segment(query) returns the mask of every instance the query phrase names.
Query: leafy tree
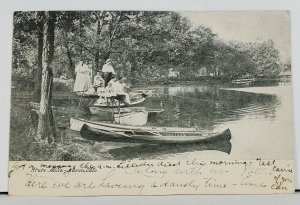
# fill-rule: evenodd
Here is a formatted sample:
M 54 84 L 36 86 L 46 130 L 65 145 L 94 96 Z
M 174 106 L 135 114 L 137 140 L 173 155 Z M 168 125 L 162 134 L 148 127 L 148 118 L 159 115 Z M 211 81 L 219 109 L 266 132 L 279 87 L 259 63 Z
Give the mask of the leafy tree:
M 267 77 L 269 78 L 278 76 L 280 72 L 281 68 L 281 66 L 279 52 L 275 47 L 275 45 L 273 41 L 272 40 L 268 40 L 268 41 L 261 43 L 256 43 L 250 44 L 250 54 L 252 59 L 251 59 L 255 67 L 254 74 L 255 76 L 260 77 Z
M 203 26 L 193 28 L 189 20 L 176 12 L 153 11 L 56 11 L 54 53 L 52 64 L 54 77 L 66 74 L 68 78 L 75 78 L 75 66 L 81 59 L 93 67 L 94 72 L 100 70 L 106 59 L 111 58 L 118 73 L 136 81 L 159 81 L 166 76 L 170 68 L 180 72 L 181 79 L 192 78 L 198 73 L 200 68 L 205 67 L 208 75 L 213 74 L 213 76 L 226 78 L 239 77 L 246 75 L 256 76 L 275 77 L 279 74 L 281 66 L 279 62 L 279 53 L 272 41 L 260 43 L 225 42 L 219 38 L 210 28 Z M 39 102 L 41 78 L 43 38 L 44 12 L 16 12 L 14 20 L 13 67 L 13 79 L 18 85 L 26 81 L 28 85 L 35 83 L 35 94 L 34 101 Z
M 37 57 L 39 56 L 38 43 L 41 42 L 36 40 L 40 31 L 38 31 L 39 27 L 38 22 L 36 18 L 38 14 L 37 12 L 14 12 L 14 24 L 13 47 L 13 56 L 12 63 L 13 67 L 12 71 L 13 73 L 12 77 L 13 81 L 17 82 L 20 87 L 24 87 L 28 89 L 28 86 L 33 86 L 33 74 L 37 69 L 40 64 Z

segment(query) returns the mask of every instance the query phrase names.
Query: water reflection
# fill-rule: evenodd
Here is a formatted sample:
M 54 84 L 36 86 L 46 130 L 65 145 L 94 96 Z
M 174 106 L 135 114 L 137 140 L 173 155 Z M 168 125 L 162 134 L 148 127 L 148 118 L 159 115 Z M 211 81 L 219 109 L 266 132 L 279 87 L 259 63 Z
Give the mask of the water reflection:
M 145 145 L 147 144 L 131 147 L 124 147 L 112 149 L 111 148 L 108 152 L 114 159 L 119 160 L 132 159 L 136 158 L 141 160 L 148 159 L 153 159 L 157 158 L 157 156 L 165 154 L 175 154 L 187 152 L 202 151 L 209 150 L 213 150 L 220 151 L 225 153 L 230 154 L 232 145 L 231 145 L 230 141 L 218 141 L 220 142 L 208 143 L 197 143 L 186 145 L 174 144 L 152 145 Z
M 290 94 L 291 90 L 290 84 L 284 83 L 270 86 L 254 85 L 256 87 L 235 88 L 232 90 L 225 90 L 230 86 L 225 84 L 221 85 L 213 85 L 209 84 L 199 85 L 159 86 L 152 88 L 156 90 L 157 95 L 148 98 L 142 106 L 152 108 L 163 108 L 164 112 L 161 113 L 156 121 L 152 121 L 147 124 L 150 126 L 163 126 L 194 127 L 204 132 L 209 132 L 223 131 L 229 127 L 232 133 L 232 138 L 231 142 L 179 146 L 169 145 L 164 146 L 152 145 L 125 146 L 119 147 L 116 145 L 106 145 L 101 147 L 102 152 L 109 153 L 112 159 L 129 159 L 133 158 L 144 159 L 158 159 L 162 157 L 165 159 L 171 159 L 175 157 L 197 157 L 210 159 L 214 157 L 211 152 L 206 152 L 203 150 L 215 150 L 216 156 L 220 153 L 227 157 L 230 152 L 230 158 L 251 159 L 255 159 L 259 153 L 259 157 L 285 159 L 292 155 L 292 151 L 288 150 L 292 145 L 291 98 Z M 97 120 L 98 116 L 91 116 L 88 110 L 85 106 L 81 106 L 78 110 L 78 104 L 66 104 L 64 107 L 69 110 L 72 116 L 82 117 L 88 119 Z M 272 143 L 272 147 L 267 145 Z M 68 118 L 65 118 L 67 124 Z
M 206 85 L 198 86 L 192 86 L 188 86 L 168 87 L 158 88 L 159 99 L 152 98 L 146 102 L 146 106 L 155 107 L 158 103 L 158 99 L 162 102 L 164 110 L 158 123 L 161 126 L 192 126 L 205 131 L 213 130 L 215 126 L 224 122 L 233 121 L 237 121 L 243 117 L 259 119 L 271 119 L 275 117 L 277 107 L 280 106 L 280 100 L 274 95 L 269 95 L 252 93 L 240 92 L 229 90 L 224 90 L 220 89 L 220 86 L 210 86 Z

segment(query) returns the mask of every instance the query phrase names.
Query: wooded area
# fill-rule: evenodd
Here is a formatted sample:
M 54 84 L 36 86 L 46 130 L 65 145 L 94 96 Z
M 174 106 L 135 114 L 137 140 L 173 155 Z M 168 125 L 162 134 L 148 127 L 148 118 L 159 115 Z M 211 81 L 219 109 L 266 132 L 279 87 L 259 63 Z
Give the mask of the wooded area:
M 280 55 L 272 39 L 262 43 L 254 42 L 245 43 L 236 41 L 226 42 L 219 38 L 210 28 L 203 26 L 195 28 L 188 19 L 175 12 L 133 11 L 55 11 L 55 23 L 53 57 L 52 67 L 54 78 L 64 75 L 68 78 L 75 78 L 75 65 L 81 60 L 92 66 L 94 72 L 99 71 L 106 60 L 111 58 L 118 74 L 138 82 L 158 82 L 164 79 L 171 68 L 180 74 L 178 80 L 192 80 L 198 75 L 231 79 L 246 76 L 272 78 L 276 77 L 285 66 L 280 62 Z M 42 57 L 45 20 L 45 12 L 15 12 L 14 23 L 13 62 L 13 85 L 22 88 L 35 88 L 35 101 L 39 102 L 41 85 Z

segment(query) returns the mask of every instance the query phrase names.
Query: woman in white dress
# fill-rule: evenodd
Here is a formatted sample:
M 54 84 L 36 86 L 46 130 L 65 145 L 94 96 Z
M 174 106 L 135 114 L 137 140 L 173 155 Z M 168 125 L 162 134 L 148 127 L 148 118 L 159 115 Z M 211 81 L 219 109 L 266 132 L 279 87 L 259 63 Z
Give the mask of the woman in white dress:
M 90 70 L 87 65 L 85 65 L 81 60 L 80 63 L 76 66 L 75 70 L 76 74 L 76 77 L 74 87 L 74 91 L 77 92 L 85 92 L 89 90 L 91 86 L 90 71 Z

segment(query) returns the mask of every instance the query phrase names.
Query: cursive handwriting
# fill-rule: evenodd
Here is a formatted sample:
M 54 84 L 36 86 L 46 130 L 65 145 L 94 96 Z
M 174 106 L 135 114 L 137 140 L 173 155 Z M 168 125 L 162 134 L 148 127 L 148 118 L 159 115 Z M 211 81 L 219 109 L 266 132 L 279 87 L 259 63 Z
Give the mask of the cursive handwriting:
M 264 160 L 259 158 L 255 160 L 200 160 L 196 159 L 188 160 L 176 160 L 172 161 L 160 160 L 143 161 L 135 160 L 92 162 L 11 162 L 9 171 L 10 183 L 10 188 L 18 187 L 18 190 L 22 190 L 27 193 L 37 193 L 50 193 L 54 195 L 63 195 L 63 193 L 70 193 L 67 195 L 93 195 L 97 194 L 112 195 L 166 194 L 176 194 L 189 193 L 194 194 L 205 193 L 252 193 L 253 191 L 259 193 L 289 193 L 294 191 L 294 170 L 292 165 L 293 161 L 275 160 Z

